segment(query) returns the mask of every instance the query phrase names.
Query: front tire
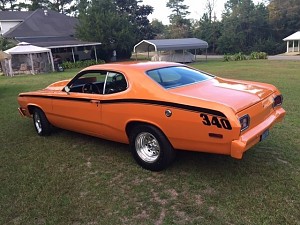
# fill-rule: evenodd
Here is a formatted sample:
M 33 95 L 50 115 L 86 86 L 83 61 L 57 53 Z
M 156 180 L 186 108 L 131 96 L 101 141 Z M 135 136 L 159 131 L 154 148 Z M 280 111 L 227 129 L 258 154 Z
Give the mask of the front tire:
M 41 136 L 46 136 L 50 135 L 51 131 L 51 125 L 47 118 L 45 114 L 41 109 L 37 108 L 33 110 L 33 121 L 37 134 Z
M 155 171 L 160 171 L 166 168 L 173 160 L 175 156 L 175 152 L 172 146 L 168 140 L 165 136 L 160 130 L 155 127 L 148 125 L 139 125 L 132 130 L 130 134 L 130 148 L 133 156 L 137 163 L 144 168 L 148 170 Z

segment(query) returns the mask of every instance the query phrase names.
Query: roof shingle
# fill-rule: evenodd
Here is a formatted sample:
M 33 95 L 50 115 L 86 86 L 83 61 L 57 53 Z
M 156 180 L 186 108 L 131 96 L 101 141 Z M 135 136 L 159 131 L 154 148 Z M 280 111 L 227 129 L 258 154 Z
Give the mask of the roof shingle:
M 67 16 L 63 14 L 48 9 L 46 14 L 43 9 L 37 9 L 29 16 L 22 22 L 4 34 L 4 36 L 9 38 L 28 37 L 51 37 L 66 36 L 70 36 L 74 35 L 75 31 L 75 27 L 78 21 L 76 18 Z
M 24 20 L 34 12 L 32 11 L 0 11 L 0 21 L 22 21 Z

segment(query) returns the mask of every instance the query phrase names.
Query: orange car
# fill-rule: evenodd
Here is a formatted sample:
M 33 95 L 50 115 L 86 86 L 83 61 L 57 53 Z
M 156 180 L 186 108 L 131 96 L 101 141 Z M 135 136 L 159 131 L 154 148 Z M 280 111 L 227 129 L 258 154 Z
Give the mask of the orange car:
M 19 111 L 21 115 L 33 118 L 33 122 L 38 135 L 49 135 L 53 126 L 122 143 L 129 143 L 133 156 L 139 165 L 147 169 L 157 171 L 166 168 L 173 160 L 177 149 L 230 155 L 235 158 L 241 159 L 245 151 L 267 137 L 270 129 L 276 123 L 282 120 L 285 115 L 285 110 L 281 107 L 283 98 L 277 88 L 269 84 L 220 78 L 182 64 L 161 62 L 149 62 L 145 63 L 123 63 L 96 65 L 84 69 L 76 75 L 73 79 L 56 82 L 42 90 L 19 94 L 18 101 L 20 106 Z

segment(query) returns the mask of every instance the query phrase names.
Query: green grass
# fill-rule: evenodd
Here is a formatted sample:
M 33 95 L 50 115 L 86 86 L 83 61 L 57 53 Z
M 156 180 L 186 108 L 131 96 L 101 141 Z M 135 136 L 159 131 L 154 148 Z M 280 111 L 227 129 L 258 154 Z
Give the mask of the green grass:
M 287 112 L 286 119 L 274 128 L 267 139 L 247 152 L 242 160 L 236 160 L 226 156 L 187 152 L 179 152 L 175 161 L 169 169 L 158 173 L 146 171 L 139 167 L 132 158 L 127 145 L 120 144 L 58 129 L 49 137 L 37 137 L 31 120 L 22 118 L 18 115 L 16 96 L 21 92 L 42 88 L 57 80 L 71 78 L 76 72 L 75 70 L 61 73 L 15 77 L 0 77 L 0 120 L 1 124 L 0 139 L 0 224 L 214 224 L 300 224 L 300 109 L 300 77 L 299 62 L 275 61 L 258 61 L 228 62 L 215 61 L 201 62 L 191 65 L 222 77 L 268 82 L 276 85 L 284 94 L 284 107 Z

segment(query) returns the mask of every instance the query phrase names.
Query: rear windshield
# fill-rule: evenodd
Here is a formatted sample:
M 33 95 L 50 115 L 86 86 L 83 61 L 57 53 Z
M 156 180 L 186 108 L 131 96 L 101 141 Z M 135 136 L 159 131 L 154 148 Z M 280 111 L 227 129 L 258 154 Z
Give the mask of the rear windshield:
M 153 79 L 155 81 L 162 86 L 167 89 L 170 88 L 174 88 L 182 86 L 200 82 L 211 78 L 213 77 L 202 72 L 186 67 L 181 66 L 175 67 L 169 67 L 156 69 L 148 71 L 147 70 L 147 75 Z

